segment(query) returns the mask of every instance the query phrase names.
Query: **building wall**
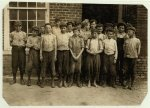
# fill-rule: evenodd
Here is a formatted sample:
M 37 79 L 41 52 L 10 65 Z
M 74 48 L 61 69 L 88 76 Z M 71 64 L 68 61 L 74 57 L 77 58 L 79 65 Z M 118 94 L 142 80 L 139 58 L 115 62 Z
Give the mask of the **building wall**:
M 82 18 L 82 4 L 73 4 L 61 3 L 63 4 L 59 3 L 52 3 L 49 5 L 50 11 L 50 22 L 53 22 L 55 17 L 59 17 L 63 20 L 61 21 L 70 21 L 81 20 Z

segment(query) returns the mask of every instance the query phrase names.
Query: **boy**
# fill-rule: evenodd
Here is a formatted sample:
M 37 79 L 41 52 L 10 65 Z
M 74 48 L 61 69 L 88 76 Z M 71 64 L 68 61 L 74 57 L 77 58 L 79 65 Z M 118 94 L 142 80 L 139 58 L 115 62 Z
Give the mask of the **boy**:
M 84 49 L 84 42 L 82 37 L 80 37 L 80 34 L 78 29 L 76 28 L 74 28 L 73 31 L 74 34 L 71 38 L 70 36 L 69 43 L 69 47 L 72 57 L 71 55 L 70 62 L 71 62 L 70 67 L 71 68 L 70 71 L 71 74 L 70 77 L 71 80 L 69 86 L 72 86 L 73 82 L 73 77 L 75 70 L 78 74 L 77 75 L 77 83 L 78 87 L 81 87 L 80 81 L 81 67 L 82 53 Z
M 126 26 L 124 23 L 118 23 L 117 27 L 118 29 L 117 37 L 117 41 L 118 55 L 117 64 L 116 62 L 117 69 L 117 73 L 119 77 L 119 82 L 123 87 L 123 81 L 124 83 L 123 79 L 124 81 L 123 68 L 124 54 L 123 45 L 126 38 L 126 34 L 127 36 L 126 32 L 125 34 Z
M 100 60 L 100 56 L 99 52 L 100 54 L 103 50 L 103 48 L 102 41 L 98 39 L 98 36 L 96 28 L 95 30 L 94 28 L 91 32 L 91 37 L 92 38 L 88 39 L 86 47 L 86 50 L 88 54 L 87 57 L 88 67 L 87 65 L 88 69 L 88 87 L 91 87 L 91 80 L 93 84 L 95 87 L 98 87 L 96 83 L 96 81 L 99 76 L 99 71 L 101 62 Z
M 61 30 L 60 29 L 60 24 L 61 22 L 60 18 L 56 17 L 55 20 L 54 24 L 52 28 L 52 32 L 56 37 L 60 34 Z
M 31 86 L 31 77 L 30 79 L 31 75 L 32 69 L 36 68 L 35 69 L 37 73 L 38 78 L 37 85 L 41 86 L 40 85 L 40 37 L 38 36 L 39 30 L 39 28 L 35 26 L 36 27 L 32 27 L 32 36 L 28 37 L 28 38 L 27 42 L 26 47 L 30 49 L 28 57 L 28 65 L 27 63 L 28 67 L 27 71 L 28 73 L 28 77 L 27 86 Z
M 73 34 L 73 23 L 72 22 L 68 22 L 67 25 L 67 32 L 71 37 Z
M 21 30 L 22 28 L 22 23 L 20 21 L 16 21 L 14 25 L 15 25 L 15 31 L 11 32 L 10 35 L 10 44 L 12 47 L 12 69 L 13 79 L 10 83 L 11 85 L 16 83 L 16 74 L 19 66 L 20 74 L 20 84 L 23 85 L 25 84 L 23 77 L 23 76 L 25 72 L 26 56 L 25 51 L 25 47 L 27 39 L 27 37 L 26 33 Z
M 67 87 L 67 82 L 66 82 L 69 70 L 69 45 L 68 47 L 70 35 L 66 32 L 67 26 L 65 23 L 61 23 L 60 26 L 61 32 L 57 37 L 57 60 L 58 70 L 60 81 L 59 85 L 60 89 L 64 84 L 64 87 Z
M 97 24 L 97 21 L 95 19 L 91 19 L 93 20 L 90 20 L 90 26 L 91 30 L 95 29 Z
M 133 27 L 128 27 L 127 29 L 127 33 L 129 37 L 129 38 L 125 40 L 124 45 L 124 55 L 125 57 L 124 70 L 126 74 L 126 77 L 127 83 L 125 87 L 126 88 L 128 88 L 132 90 L 134 85 L 135 75 L 136 61 L 140 54 L 141 43 L 139 39 L 138 38 L 137 39 L 135 35 L 136 29 Z
M 39 32 L 39 36 L 41 36 L 45 33 L 45 29 L 44 25 L 42 26 L 40 26 Z
M 116 39 L 115 41 L 112 37 L 114 36 L 114 32 L 113 29 L 110 28 L 109 30 L 108 28 L 106 33 L 108 38 L 103 41 L 104 49 L 104 73 L 105 71 L 104 77 L 104 81 L 103 85 L 105 88 L 108 73 L 110 74 L 110 78 L 111 86 L 115 88 L 116 88 L 115 84 L 116 74 L 115 64 L 116 62 L 118 53 Z
M 103 24 L 97 24 L 96 28 L 98 32 L 98 38 L 103 41 L 103 40 L 107 38 L 106 35 L 103 34 Z
M 42 74 L 41 72 L 42 77 L 41 88 L 43 88 L 45 84 L 44 82 L 45 82 L 46 69 L 49 64 L 50 71 L 52 76 L 52 88 L 56 87 L 55 86 L 54 81 L 54 77 L 56 73 L 55 72 L 55 64 L 57 53 L 57 47 L 56 36 L 51 33 L 51 29 L 52 29 L 50 24 L 48 23 L 46 23 L 45 26 L 45 35 L 44 33 L 41 37 L 41 42 L 40 55 L 40 59 L 42 62 Z

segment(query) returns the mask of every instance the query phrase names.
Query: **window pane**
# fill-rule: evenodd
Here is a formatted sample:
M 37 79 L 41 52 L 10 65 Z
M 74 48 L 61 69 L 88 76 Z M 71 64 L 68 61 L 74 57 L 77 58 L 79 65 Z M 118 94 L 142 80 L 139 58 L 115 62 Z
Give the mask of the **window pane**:
M 11 9 L 9 12 L 11 13 L 9 13 L 10 15 L 10 20 L 17 20 L 17 11 L 19 11 L 15 9 Z
M 45 20 L 45 10 L 37 10 L 37 20 Z
M 37 21 L 37 26 L 39 27 L 44 25 L 45 23 L 45 21 Z
M 36 3 L 34 2 L 29 2 L 28 5 L 28 7 L 36 7 Z
M 36 10 L 28 10 L 28 20 L 36 20 Z
M 32 31 L 32 27 L 35 26 L 36 26 L 36 21 L 28 21 L 28 32 L 31 33 Z
M 27 33 L 27 21 L 22 21 L 22 31 L 23 31 Z
M 27 20 L 27 10 L 19 10 L 19 20 Z
M 17 7 L 17 2 L 9 2 L 9 7 Z
M 37 7 L 45 7 L 45 3 L 44 3 L 40 2 L 42 3 L 37 3 Z
M 10 27 L 9 25 L 10 29 L 10 33 L 11 32 L 15 30 L 14 26 L 14 22 L 16 21 L 10 21 L 10 25 L 9 23 Z
M 19 7 L 27 7 L 27 3 L 25 2 L 19 2 Z

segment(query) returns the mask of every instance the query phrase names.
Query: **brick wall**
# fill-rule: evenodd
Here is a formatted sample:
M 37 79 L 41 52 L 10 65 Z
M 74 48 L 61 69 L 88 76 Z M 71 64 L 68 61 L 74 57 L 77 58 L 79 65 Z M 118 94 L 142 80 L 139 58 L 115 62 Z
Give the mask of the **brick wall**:
M 53 22 L 55 17 L 59 17 L 64 21 L 70 21 L 81 20 L 82 18 L 82 4 L 74 4 L 60 3 L 51 3 L 49 4 L 50 12 L 50 22 Z

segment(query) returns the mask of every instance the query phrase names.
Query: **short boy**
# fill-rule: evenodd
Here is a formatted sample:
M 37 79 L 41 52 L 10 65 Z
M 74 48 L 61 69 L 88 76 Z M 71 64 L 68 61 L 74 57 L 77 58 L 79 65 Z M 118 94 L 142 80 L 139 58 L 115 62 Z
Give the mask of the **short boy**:
M 132 90 L 134 85 L 135 75 L 136 62 L 138 57 L 139 57 L 140 53 L 141 43 L 139 39 L 135 37 L 137 36 L 135 35 L 136 29 L 133 27 L 128 27 L 127 29 L 127 33 L 129 37 L 129 38 L 125 40 L 124 45 L 124 55 L 125 57 L 124 70 L 126 74 L 126 78 L 127 82 L 125 88 L 131 89 Z
M 64 87 L 67 87 L 68 86 L 66 81 L 67 81 L 68 74 L 69 70 L 69 45 L 68 47 L 70 35 L 66 32 L 67 28 L 67 25 L 65 23 L 61 23 L 60 26 L 61 32 L 57 37 L 57 62 L 59 77 L 60 81 L 59 85 L 60 89 L 64 84 Z
M 71 22 L 67 22 L 67 32 L 71 37 L 73 34 L 73 23 Z
M 82 37 L 80 37 L 80 34 L 78 28 L 74 28 L 73 31 L 74 34 L 71 38 L 70 36 L 69 43 L 69 48 L 71 53 L 70 62 L 70 75 L 71 73 L 70 78 L 70 82 L 69 86 L 72 86 L 73 82 L 73 78 L 75 70 L 77 73 L 77 86 L 80 87 L 81 87 L 80 81 L 81 67 L 82 53 L 84 49 L 84 42 Z
M 96 29 L 97 21 L 95 19 L 91 19 L 93 20 L 90 20 L 90 26 L 91 30 Z
M 39 28 L 35 26 L 35 27 L 32 28 L 32 36 L 29 36 L 27 42 L 26 47 L 29 48 L 28 62 L 27 65 L 28 65 L 27 67 L 28 77 L 27 86 L 31 86 L 31 75 L 32 69 L 35 69 L 37 73 L 38 78 L 37 85 L 41 86 L 40 85 L 40 37 L 38 36 L 39 32 Z
M 42 62 L 42 74 L 41 72 L 42 77 L 41 88 L 43 88 L 45 84 L 45 78 L 47 66 L 49 65 L 50 70 L 52 77 L 51 75 L 52 79 L 52 88 L 56 87 L 55 86 L 54 81 L 54 77 L 56 73 L 55 70 L 55 64 L 57 53 L 57 45 L 56 36 L 51 33 L 51 31 L 52 29 L 50 24 L 48 23 L 46 23 L 45 26 L 45 35 L 44 33 L 41 37 L 41 42 L 40 55 L 40 59 Z
M 105 87 L 108 74 L 109 72 L 110 76 L 110 82 L 112 87 L 116 88 L 115 84 L 116 74 L 116 70 L 115 68 L 116 64 L 115 66 L 116 62 L 118 53 L 116 39 L 115 41 L 112 37 L 114 36 L 114 30 L 110 28 L 109 30 L 108 28 L 106 33 L 108 38 L 103 41 L 104 49 L 104 73 L 105 71 L 104 77 L 104 81 L 103 86 Z
M 95 87 L 98 87 L 96 82 L 97 80 L 98 78 L 99 80 L 99 72 L 101 63 L 100 58 L 100 54 L 103 50 L 103 48 L 102 41 L 99 39 L 98 38 L 97 30 L 95 29 L 94 28 L 91 32 L 91 37 L 92 38 L 88 39 L 86 47 L 87 54 L 88 52 L 87 58 L 88 66 L 87 64 L 88 70 L 88 87 L 91 87 L 91 81 Z
M 21 30 L 22 28 L 22 23 L 20 21 L 16 21 L 14 24 L 15 28 L 15 31 L 11 32 L 10 35 L 10 44 L 12 47 L 12 68 L 13 80 L 9 83 L 11 84 L 15 84 L 16 82 L 16 74 L 19 67 L 20 73 L 20 84 L 24 85 L 25 83 L 23 78 L 24 72 L 25 74 L 25 70 L 26 58 L 25 49 L 27 38 L 27 37 L 26 33 Z

